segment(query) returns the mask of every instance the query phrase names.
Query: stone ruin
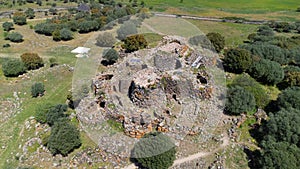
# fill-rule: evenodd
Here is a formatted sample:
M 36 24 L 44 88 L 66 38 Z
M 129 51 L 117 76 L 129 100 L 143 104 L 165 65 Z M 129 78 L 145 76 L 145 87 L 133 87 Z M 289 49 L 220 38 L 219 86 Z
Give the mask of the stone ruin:
M 174 127 L 180 116 L 187 121 L 195 120 L 198 110 L 197 102 L 203 100 L 211 98 L 214 90 L 210 75 L 205 69 L 207 65 L 212 65 L 213 63 L 210 58 L 202 57 L 200 53 L 190 48 L 182 37 L 166 36 L 156 48 L 141 50 L 130 54 L 110 68 L 109 73 L 96 75 L 92 83 L 94 94 L 97 98 L 97 103 L 101 108 L 99 112 L 103 117 L 115 120 L 123 124 L 125 134 L 134 138 L 141 138 L 143 135 L 152 131 L 171 132 L 180 132 Z M 184 134 L 188 134 L 193 135 L 199 132 L 192 130 L 193 126 L 186 125 Z M 188 103 L 191 99 L 194 103 Z M 187 114 L 184 118 L 182 114 Z

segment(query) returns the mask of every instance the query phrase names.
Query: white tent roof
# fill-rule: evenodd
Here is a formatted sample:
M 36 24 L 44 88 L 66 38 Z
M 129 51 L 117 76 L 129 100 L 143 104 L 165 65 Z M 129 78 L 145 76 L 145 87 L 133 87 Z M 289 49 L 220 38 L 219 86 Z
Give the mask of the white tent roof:
M 77 48 L 71 51 L 71 53 L 84 54 L 88 53 L 90 49 L 91 48 L 81 47 L 77 47 Z

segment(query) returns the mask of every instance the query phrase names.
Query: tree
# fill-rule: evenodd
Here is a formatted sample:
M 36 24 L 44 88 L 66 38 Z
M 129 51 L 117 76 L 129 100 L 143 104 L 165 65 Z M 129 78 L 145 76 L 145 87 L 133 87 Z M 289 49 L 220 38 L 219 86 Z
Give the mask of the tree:
M 25 53 L 21 55 L 21 59 L 27 68 L 28 70 L 32 70 L 37 69 L 44 66 L 44 63 L 42 58 L 36 53 Z
M 99 23 L 96 21 L 83 21 L 78 24 L 78 29 L 80 33 L 87 33 L 89 32 L 98 30 L 100 27 Z
M 118 52 L 114 49 L 110 49 L 106 51 L 104 51 L 104 53 L 103 58 L 107 60 L 108 62 L 113 63 L 117 61 L 119 57 L 119 56 Z
M 65 28 L 64 27 L 61 31 L 60 29 L 60 34 L 61 40 L 67 41 L 73 39 L 73 35 L 71 31 L 69 29 Z
M 50 151 L 53 155 L 60 154 L 64 156 L 66 156 L 75 149 L 80 147 L 81 145 L 80 133 L 79 132 L 75 126 L 64 120 L 58 120 L 53 126 L 51 129 L 51 133 L 49 138 L 48 141 L 47 146 Z
M 7 59 L 3 62 L 2 66 L 2 70 L 5 76 L 8 77 L 17 77 L 17 76 L 22 74 L 26 72 L 26 69 L 24 64 L 21 60 L 15 59 Z
M 11 22 L 4 22 L 2 25 L 2 26 L 5 32 L 6 30 L 7 32 L 13 29 L 13 23 Z
M 223 60 L 225 65 L 224 65 L 227 70 L 231 72 L 237 73 L 241 73 L 246 71 L 250 67 L 252 63 L 252 59 L 251 54 L 250 52 L 244 49 L 234 48 L 236 49 L 230 49 L 225 51 L 224 58 Z
M 225 107 L 225 111 L 229 114 L 236 115 L 240 115 L 238 114 L 249 112 L 254 110 L 256 106 L 255 99 L 253 95 L 249 92 L 241 87 L 237 86 L 235 86 L 228 89 L 227 96 Z
M 44 85 L 43 83 L 36 83 L 32 85 L 31 88 L 31 93 L 32 97 L 35 97 L 42 96 L 44 93 L 45 92 Z
M 132 35 L 137 33 L 137 29 L 134 23 L 130 22 L 131 21 L 128 21 L 124 22 L 124 24 L 120 26 L 120 27 L 117 31 L 117 36 L 118 34 L 117 38 L 121 40 L 124 40 L 128 35 Z
M 300 87 L 291 87 L 284 90 L 283 90 L 281 94 L 280 93 L 277 100 L 277 104 L 280 109 L 284 109 L 293 108 L 300 110 L 300 100 L 299 102 L 300 94 Z
M 220 33 L 212 32 L 210 33 L 209 33 L 206 35 L 207 37 L 211 42 L 214 47 L 214 48 L 216 51 L 216 52 L 220 53 L 225 46 L 225 39 Z
M 233 81 L 231 85 L 232 86 L 239 86 L 243 88 L 249 92 L 253 94 L 256 103 L 259 108 L 264 108 L 270 101 L 270 97 L 262 85 L 248 75 L 247 74 L 243 74 L 241 75 L 236 77 Z
M 284 77 L 284 72 L 282 68 L 279 63 L 265 59 L 261 59 L 253 64 L 248 73 L 256 80 L 265 84 L 273 85 L 278 83 L 282 81 Z
M 173 163 L 176 158 L 175 153 L 176 155 L 176 151 L 174 142 L 167 136 L 162 133 L 158 132 L 154 132 L 156 133 L 151 133 L 147 134 L 142 138 L 134 145 L 134 149 L 132 151 L 132 160 L 136 162 L 146 168 L 151 169 L 168 169 Z
M 15 14 L 14 12 L 13 21 L 14 23 L 18 25 L 25 25 L 27 23 L 26 18 L 27 17 L 23 14 L 25 13 L 17 12 Z
M 138 34 L 139 35 L 134 35 L 126 37 L 123 41 L 125 43 L 121 46 L 127 51 L 125 52 L 132 52 L 136 51 L 140 49 L 146 48 L 148 44 L 145 38 L 144 39 L 144 35 Z
M 18 43 L 23 41 L 23 37 L 20 33 L 16 32 L 11 32 L 13 33 L 10 33 L 7 35 L 5 39 L 8 40 L 12 41 L 10 42 L 14 42 Z
M 35 118 L 38 122 L 43 124 L 47 123 L 47 114 L 52 107 L 54 107 L 53 105 L 46 103 L 48 104 L 38 105 L 38 106 L 35 111 Z
M 285 50 L 277 46 L 264 43 L 253 43 L 255 44 L 244 45 L 241 47 L 251 52 L 252 54 L 253 55 L 258 56 L 263 59 L 269 59 L 269 60 L 277 62 L 282 65 L 287 64 L 289 61 L 289 59 L 287 58 Z
M 35 17 L 35 13 L 33 9 L 32 8 L 28 8 L 25 12 L 27 18 L 32 19 Z
M 294 86 L 299 86 L 300 88 L 300 68 L 296 66 L 286 66 L 288 67 L 284 67 L 284 77 L 283 81 L 278 84 L 277 86 L 281 89 L 283 89 Z
M 63 104 L 58 104 L 58 105 L 51 107 L 46 115 L 46 122 L 51 126 L 60 119 L 64 119 L 68 116 L 63 112 L 67 111 L 67 105 Z
M 261 26 L 258 28 L 257 35 L 262 36 L 274 36 L 275 34 L 272 29 L 273 28 L 268 27 L 270 26 L 264 25 L 262 26 Z
M 99 34 L 99 35 L 96 40 L 97 40 L 96 45 L 102 47 L 111 47 L 116 43 L 116 39 L 113 37 L 111 33 L 105 32 L 103 34 Z
M 50 65 L 50 67 L 54 67 L 54 66 L 58 65 L 58 62 L 56 58 L 51 58 L 49 59 Z
M 300 156 L 300 150 L 297 146 L 293 145 L 288 144 L 290 143 L 284 142 L 279 142 L 269 141 L 264 143 L 265 145 L 262 154 L 259 158 L 259 160 L 260 168 L 264 169 L 268 169 L 272 168 L 277 169 L 298 169 L 300 165 L 300 160 L 299 162 Z

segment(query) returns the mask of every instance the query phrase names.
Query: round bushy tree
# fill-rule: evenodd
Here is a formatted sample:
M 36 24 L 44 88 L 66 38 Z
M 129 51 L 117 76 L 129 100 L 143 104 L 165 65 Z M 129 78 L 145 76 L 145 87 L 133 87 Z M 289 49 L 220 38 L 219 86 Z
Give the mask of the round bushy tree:
M 279 94 L 277 101 L 277 106 L 282 109 L 283 108 L 285 109 L 290 108 L 294 108 L 300 110 L 300 87 L 290 87 L 292 88 L 288 88 L 284 90 L 283 90 L 281 94 Z
M 2 25 L 2 26 L 5 32 L 6 30 L 7 32 L 13 29 L 13 23 L 11 22 L 4 22 Z
M 46 121 L 50 126 L 54 125 L 54 123 L 60 119 L 64 119 L 68 116 L 64 113 L 66 112 L 68 107 L 66 106 L 68 105 L 63 104 L 59 104 L 55 106 L 52 106 L 49 110 L 46 115 Z
M 250 52 L 244 49 L 234 48 L 236 49 L 232 49 L 226 50 L 224 56 L 225 54 L 223 61 L 224 61 L 224 65 L 227 70 L 228 71 L 236 73 L 241 73 L 246 71 L 250 67 L 252 63 L 252 59 L 251 54 Z
M 281 88 L 279 89 L 284 89 L 288 87 L 296 86 L 300 86 L 300 68 L 296 66 L 288 66 L 284 68 L 284 78 L 282 82 L 280 82 L 277 86 Z
M 117 38 L 121 40 L 124 40 L 127 36 L 135 34 L 137 34 L 137 28 L 135 24 L 129 21 L 126 21 L 117 31 L 117 36 L 118 34 Z
M 126 37 L 123 41 L 125 43 L 121 46 L 127 51 L 125 52 L 132 52 L 137 51 L 137 50 L 146 48 L 148 44 L 145 38 L 144 39 L 144 35 L 140 35 L 140 34 L 138 35 L 134 35 Z
M 236 77 L 233 81 L 231 85 L 232 86 L 239 86 L 243 88 L 253 94 L 256 103 L 259 108 L 263 108 L 268 105 L 268 104 L 270 101 L 270 97 L 267 92 L 262 85 L 248 75 L 247 74 L 243 74 L 241 75 Z
M 106 32 L 104 33 L 99 35 L 96 40 L 97 40 L 96 45 L 102 47 L 111 47 L 115 44 L 113 43 L 116 43 L 116 40 L 111 33 Z
M 11 32 L 13 33 L 9 33 L 6 37 L 6 40 L 11 40 L 9 41 L 14 42 L 18 43 L 23 41 L 23 37 L 20 33 L 16 32 Z
M 284 72 L 280 64 L 276 62 L 265 59 L 262 59 L 257 62 L 254 62 L 250 69 L 248 73 L 255 79 L 265 84 L 273 85 L 278 83 L 282 81 L 284 77 Z
M 146 168 L 151 169 L 168 169 L 173 163 L 176 158 L 175 153 L 176 155 L 176 151 L 174 142 L 167 136 L 162 133 L 158 132 L 154 132 L 156 133 L 151 133 L 147 134 L 136 143 L 133 150 L 132 151 L 132 158 L 134 162 L 136 162 Z
M 32 19 L 35 17 L 35 13 L 33 9 L 32 8 L 28 8 L 25 12 L 27 18 Z
M 47 143 L 47 146 L 50 151 L 53 155 L 60 154 L 64 156 L 66 156 L 75 149 L 81 146 L 81 143 L 80 134 L 76 127 L 65 120 L 60 119 L 53 125 L 51 129 L 51 133 Z
M 60 30 L 60 36 L 61 40 L 67 41 L 73 39 L 73 36 L 72 31 L 66 28 L 62 28 L 64 29 Z
M 28 70 L 32 70 L 37 69 L 45 65 L 44 64 L 44 63 L 42 58 L 36 53 L 25 53 L 21 55 L 21 59 L 27 68 Z
M 15 14 L 14 12 L 13 21 L 14 23 L 18 25 L 25 25 L 27 23 L 26 19 L 26 15 L 25 14 L 20 12 L 16 12 Z
M 238 114 L 249 112 L 254 110 L 256 106 L 255 99 L 253 95 L 249 92 L 243 88 L 238 86 L 230 87 L 227 93 L 227 97 L 225 107 L 225 111 L 229 114 L 236 115 L 240 115 Z
M 44 85 L 43 83 L 36 83 L 32 85 L 31 89 L 31 93 L 32 97 L 35 97 L 42 96 L 44 93 L 45 92 Z
M 118 52 L 114 49 L 110 49 L 106 51 L 104 51 L 104 53 L 103 58 L 107 60 L 108 62 L 113 63 L 117 61 L 119 57 L 119 56 Z
M 214 47 L 214 48 L 218 53 L 222 51 L 225 46 L 225 39 L 220 33 L 212 32 L 210 33 L 209 33 L 206 35 L 207 37 L 211 42 Z
M 17 76 L 22 74 L 26 72 L 26 68 L 24 64 L 21 60 L 15 59 L 7 59 L 3 62 L 2 66 L 2 70 L 3 72 L 6 77 L 17 77 Z

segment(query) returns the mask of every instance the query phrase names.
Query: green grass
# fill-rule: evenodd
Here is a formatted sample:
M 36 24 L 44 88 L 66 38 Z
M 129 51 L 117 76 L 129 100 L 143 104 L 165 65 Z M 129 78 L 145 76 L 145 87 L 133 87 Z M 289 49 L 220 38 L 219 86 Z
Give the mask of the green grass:
M 225 38 L 225 42 L 227 47 L 235 47 L 243 43 L 243 41 L 247 40 L 248 35 L 255 32 L 258 26 L 256 25 L 241 24 L 235 23 L 212 22 L 208 21 L 190 20 L 189 20 L 188 21 L 193 24 L 200 29 L 200 31 L 206 34 L 210 32 L 217 32 L 224 36 Z
M 155 10 L 162 11 L 170 7 L 173 7 L 187 10 L 194 9 L 216 9 L 236 13 L 252 13 L 256 14 L 259 13 L 263 13 L 276 11 L 291 10 L 295 10 L 300 5 L 299 1 L 295 0 L 286 0 L 282 1 L 274 0 L 250 0 L 252 1 L 246 0 L 183 0 L 182 4 L 179 0 L 143 0 L 148 7 L 152 6 Z
M 50 103 L 64 103 L 67 95 L 71 87 L 72 77 L 72 72 L 70 72 L 65 68 L 55 71 L 51 71 L 43 70 L 46 72 L 32 76 L 30 80 L 20 80 L 20 82 L 11 86 L 7 84 L 2 84 L 2 86 L 5 86 L 13 90 L 1 90 L 1 94 L 9 94 L 13 91 L 18 91 L 21 93 L 20 96 L 23 101 L 22 106 L 23 110 L 21 113 L 17 114 L 1 126 L 0 131 L 1 137 L 0 141 L 3 145 L 5 143 L 6 147 L 5 151 L 0 153 L 0 168 L 2 168 L 6 165 L 10 165 L 11 163 L 15 163 L 12 157 L 18 150 L 18 145 L 22 142 L 23 138 L 21 138 L 19 134 L 24 124 L 24 121 L 35 114 L 36 105 Z M 30 85 L 36 81 L 43 81 L 45 85 L 46 92 L 44 96 L 39 98 L 31 98 L 30 93 Z M 5 161 L 10 158 L 12 161 L 8 163 Z M 28 94 L 24 95 L 25 91 Z
M 145 33 L 144 36 L 147 42 L 148 42 L 148 46 L 152 48 L 153 47 L 157 46 L 159 41 L 161 41 L 163 36 L 153 33 Z
M 119 132 L 123 132 L 124 130 L 124 128 L 121 123 L 111 119 L 110 119 L 108 120 L 107 121 L 108 125 L 113 129 L 113 131 Z

